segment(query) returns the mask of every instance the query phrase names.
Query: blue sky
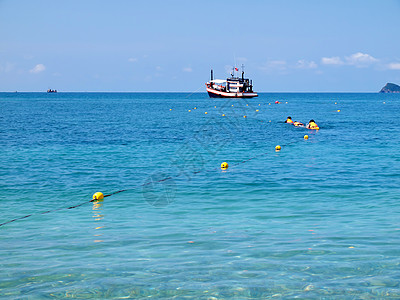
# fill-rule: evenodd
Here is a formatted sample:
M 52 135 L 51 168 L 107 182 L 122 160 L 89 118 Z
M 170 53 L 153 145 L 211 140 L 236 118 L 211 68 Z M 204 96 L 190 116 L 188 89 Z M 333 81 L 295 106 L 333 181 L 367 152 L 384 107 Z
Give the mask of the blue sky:
M 44 91 L 51 88 L 63 91 L 205 91 L 204 83 L 209 79 L 210 67 L 218 78 L 226 78 L 231 66 L 244 64 L 246 73 L 253 81 L 255 90 L 261 92 L 377 92 L 387 82 L 400 83 L 400 0 L 372 1 L 285 1 L 161 1 L 149 0 L 145 1 L 123 0 L 109 1 L 79 0 L 58 1 L 40 0 L 0 0 L 0 91 Z

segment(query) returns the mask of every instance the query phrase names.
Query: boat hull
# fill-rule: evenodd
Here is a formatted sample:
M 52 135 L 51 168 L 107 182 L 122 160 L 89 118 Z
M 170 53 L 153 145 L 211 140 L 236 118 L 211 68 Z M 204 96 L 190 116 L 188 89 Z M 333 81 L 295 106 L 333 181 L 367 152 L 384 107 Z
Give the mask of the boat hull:
M 207 91 L 210 98 L 251 98 L 256 97 L 259 95 L 257 93 L 245 92 L 240 92 L 236 93 L 232 92 L 225 92 L 212 89 L 207 87 Z

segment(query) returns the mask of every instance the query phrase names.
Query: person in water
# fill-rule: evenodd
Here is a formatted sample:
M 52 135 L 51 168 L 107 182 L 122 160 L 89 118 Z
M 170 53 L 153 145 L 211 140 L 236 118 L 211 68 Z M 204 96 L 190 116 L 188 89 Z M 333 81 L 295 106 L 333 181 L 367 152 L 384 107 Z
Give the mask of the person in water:
M 292 117 L 288 116 L 285 122 L 285 123 L 292 124 L 295 122 L 290 118 Z
M 296 121 L 292 124 L 297 127 L 300 126 L 304 126 L 304 124 L 300 122 Z
M 312 118 L 306 126 L 306 128 L 311 129 L 319 130 L 319 127 L 318 126 Z

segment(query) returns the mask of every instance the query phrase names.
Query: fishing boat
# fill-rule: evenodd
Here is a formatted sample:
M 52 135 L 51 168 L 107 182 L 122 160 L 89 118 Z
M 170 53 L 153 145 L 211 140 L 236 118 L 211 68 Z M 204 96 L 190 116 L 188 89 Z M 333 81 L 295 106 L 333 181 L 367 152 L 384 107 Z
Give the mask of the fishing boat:
M 57 93 L 57 90 L 48 89 L 47 92 L 48 93 Z
M 206 89 L 211 99 L 212 98 L 251 98 L 259 96 L 257 93 L 253 92 L 253 88 L 252 81 L 244 77 L 244 69 L 242 65 L 242 72 L 241 77 L 235 76 L 235 71 L 238 72 L 238 68 L 234 67 L 231 73 L 231 77 L 225 80 L 213 78 L 213 71 L 211 68 L 211 80 L 206 83 Z

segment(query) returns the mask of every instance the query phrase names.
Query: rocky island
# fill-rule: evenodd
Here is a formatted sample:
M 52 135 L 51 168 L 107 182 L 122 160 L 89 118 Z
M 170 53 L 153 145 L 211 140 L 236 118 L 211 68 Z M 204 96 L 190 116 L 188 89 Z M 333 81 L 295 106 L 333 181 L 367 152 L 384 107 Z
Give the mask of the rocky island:
M 400 86 L 396 84 L 392 83 L 387 83 L 380 91 L 379 93 L 400 93 Z

